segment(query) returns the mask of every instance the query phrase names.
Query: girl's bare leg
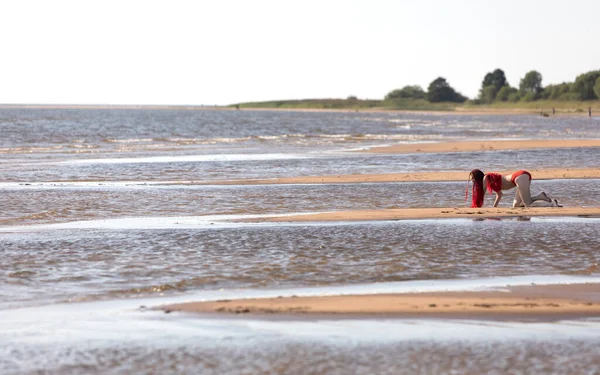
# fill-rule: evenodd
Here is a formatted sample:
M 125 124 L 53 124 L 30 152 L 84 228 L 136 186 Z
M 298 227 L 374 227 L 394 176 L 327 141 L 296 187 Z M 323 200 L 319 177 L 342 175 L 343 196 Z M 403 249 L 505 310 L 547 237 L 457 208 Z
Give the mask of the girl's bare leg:
M 515 183 L 517 188 L 516 197 L 520 197 L 521 206 L 528 207 L 533 202 L 531 197 L 530 190 L 530 183 L 531 181 L 527 175 L 524 174 L 519 176 L 515 179 Z
M 532 197 L 530 191 L 530 187 L 531 181 L 527 175 L 524 174 L 519 176 L 515 179 L 515 183 L 517 187 L 517 194 L 521 199 L 522 204 L 526 207 L 530 206 L 533 202 L 541 200 L 548 202 L 552 202 L 552 200 L 547 196 L 545 192 L 541 192 L 541 193 L 537 195 Z
M 515 194 L 515 198 L 513 202 L 513 208 L 518 207 L 524 207 L 522 199 L 519 193 L 519 192 L 518 188 Z
M 541 193 L 535 196 L 531 197 L 532 201 L 532 202 L 542 200 L 547 202 L 552 203 L 552 199 L 548 197 L 546 193 L 545 192 L 541 192 Z

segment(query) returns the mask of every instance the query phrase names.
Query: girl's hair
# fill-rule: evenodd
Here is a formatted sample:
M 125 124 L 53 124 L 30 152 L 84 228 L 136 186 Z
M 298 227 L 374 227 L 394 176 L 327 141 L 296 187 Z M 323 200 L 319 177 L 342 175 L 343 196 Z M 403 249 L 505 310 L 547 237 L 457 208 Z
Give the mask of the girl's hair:
M 491 193 L 493 192 L 497 192 L 501 191 L 502 185 L 502 175 L 497 173 L 489 173 L 485 176 L 487 176 L 486 183 L 487 187 L 487 191 Z
M 473 181 L 472 194 L 472 201 L 471 208 L 477 208 L 482 207 L 484 200 L 484 189 L 483 185 L 484 173 L 478 169 L 473 169 L 469 175 L 469 179 Z M 468 196 L 468 190 L 467 193 Z

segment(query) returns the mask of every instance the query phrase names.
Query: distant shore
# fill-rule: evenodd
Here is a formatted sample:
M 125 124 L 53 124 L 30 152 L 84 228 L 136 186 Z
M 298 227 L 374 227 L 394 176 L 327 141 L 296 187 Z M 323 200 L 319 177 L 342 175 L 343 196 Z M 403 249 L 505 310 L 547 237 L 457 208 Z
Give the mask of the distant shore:
M 125 109 L 142 110 L 146 109 L 157 110 L 215 110 L 232 111 L 236 110 L 253 111 L 313 112 L 368 112 L 378 113 L 382 112 L 444 114 L 491 115 L 537 115 L 550 116 L 554 115 L 561 116 L 588 116 L 588 108 L 591 107 L 594 116 L 600 116 L 600 101 L 580 102 L 555 102 L 542 101 L 526 103 L 504 103 L 500 105 L 467 105 L 452 103 L 436 103 L 408 105 L 399 107 L 387 106 L 382 104 L 376 105 L 355 105 L 351 103 L 345 103 L 338 106 L 330 106 L 326 104 L 310 105 L 299 104 L 295 105 L 280 105 L 265 103 L 243 103 L 239 105 L 184 104 L 180 105 L 145 104 L 38 104 L 34 103 L 28 104 L 14 104 L 8 103 L 0 104 L 0 109 Z
M 430 102 L 424 99 L 392 99 L 386 100 L 349 98 L 347 99 L 316 99 L 284 100 L 240 103 L 229 105 L 233 108 L 247 110 L 330 110 L 372 112 L 387 111 L 439 113 L 468 114 L 521 114 L 538 115 L 546 117 L 557 115 L 581 115 L 588 116 L 588 109 L 591 108 L 593 113 L 600 111 L 600 100 L 582 101 L 544 100 L 509 102 L 496 102 L 489 104 L 477 104 L 470 102 L 463 103 L 449 102 Z

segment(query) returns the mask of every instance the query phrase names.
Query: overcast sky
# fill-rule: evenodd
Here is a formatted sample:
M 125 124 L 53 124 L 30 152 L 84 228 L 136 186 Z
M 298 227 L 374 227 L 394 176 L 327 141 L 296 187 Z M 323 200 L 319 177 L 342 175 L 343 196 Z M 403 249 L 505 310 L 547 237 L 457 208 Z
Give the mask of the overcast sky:
M 215 0 L 207 1 L 95 0 L 53 1 L 0 0 L 0 103 L 87 104 L 230 104 L 238 102 L 311 98 L 345 98 L 351 95 L 364 99 L 381 99 L 391 90 L 408 85 L 421 85 L 425 90 L 432 79 L 442 76 L 458 91 L 469 97 L 476 97 L 485 74 L 497 68 L 503 69 L 510 84 L 516 87 L 524 74 L 533 68 L 543 74 L 543 85 L 575 80 L 576 75 L 600 68 L 600 1 L 594 0 L 453 0 L 366 0 L 362 1 L 342 0 Z

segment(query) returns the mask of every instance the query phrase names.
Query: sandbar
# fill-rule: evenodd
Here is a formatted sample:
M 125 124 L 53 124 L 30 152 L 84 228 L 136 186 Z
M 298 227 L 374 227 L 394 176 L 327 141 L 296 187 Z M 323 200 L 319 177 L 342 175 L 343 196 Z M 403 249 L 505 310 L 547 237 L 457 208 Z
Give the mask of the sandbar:
M 301 176 L 280 178 L 260 179 L 221 180 L 211 181 L 192 181 L 188 183 L 193 184 L 230 185 L 267 185 L 290 184 L 318 184 L 371 183 L 398 182 L 431 182 L 468 181 L 469 170 L 461 171 L 421 172 L 384 173 L 380 174 L 347 174 L 315 176 Z M 549 169 L 529 169 L 532 175 L 534 180 L 561 179 L 596 179 L 600 178 L 600 169 L 596 168 L 583 168 L 579 169 L 571 168 L 553 168 Z M 514 172 L 514 170 L 503 170 L 499 171 L 493 171 L 498 173 L 507 174 Z
M 377 316 L 424 317 L 495 319 L 525 318 L 539 320 L 546 320 L 600 316 L 600 284 L 588 284 L 511 286 L 501 290 L 481 291 L 443 292 L 324 296 L 264 298 L 195 302 L 169 305 L 158 307 L 166 312 L 180 311 L 189 313 L 222 314 L 284 315 L 317 316 L 329 315 L 336 316 L 349 315 L 361 317 Z
M 541 140 L 492 140 L 470 141 L 454 141 L 423 143 L 408 143 L 370 148 L 359 152 L 396 154 L 403 153 L 434 153 L 457 152 L 495 151 L 502 150 L 517 150 L 547 148 L 566 148 L 589 147 L 600 147 L 600 139 L 553 139 Z
M 401 208 L 370 210 L 355 210 L 324 212 L 283 216 L 275 216 L 237 220 L 241 222 L 322 222 L 345 221 L 363 221 L 396 220 L 441 219 L 456 219 L 460 218 L 479 219 L 519 218 L 526 219 L 533 217 L 573 217 L 600 218 L 600 207 L 536 207 L 514 208 L 497 207 L 477 208 L 459 208 L 455 207 L 445 208 L 427 208 Z

